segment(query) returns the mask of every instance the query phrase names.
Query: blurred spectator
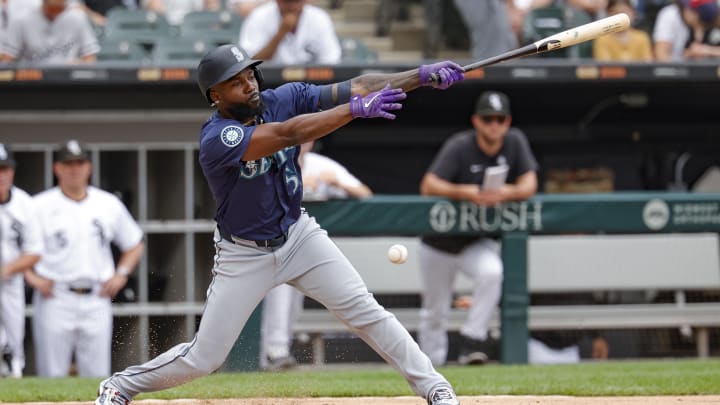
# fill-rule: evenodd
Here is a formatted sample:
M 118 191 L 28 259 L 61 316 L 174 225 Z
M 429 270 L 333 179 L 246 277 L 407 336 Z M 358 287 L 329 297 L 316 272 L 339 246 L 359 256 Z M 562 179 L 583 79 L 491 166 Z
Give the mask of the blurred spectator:
M 136 0 L 75 0 L 74 4 L 85 12 L 96 26 L 104 26 L 106 18 L 107 12 L 113 8 L 117 8 L 136 9 L 138 5 Z
M 522 36 L 524 20 L 530 11 L 536 8 L 548 7 L 554 4 L 554 0 L 513 0 L 507 2 L 507 8 L 511 26 L 514 33 L 519 42 L 522 42 Z
M 335 64 L 339 62 L 341 57 L 341 48 L 330 16 L 323 9 L 307 4 L 307 0 L 277 0 L 266 3 L 252 11 L 244 21 L 240 32 L 239 43 L 253 59 L 257 59 L 286 64 Z
M 169 24 L 176 26 L 180 25 L 185 15 L 190 12 L 197 11 L 218 11 L 222 9 L 222 0 L 142 0 L 141 4 L 143 8 L 160 13 L 165 15 Z
M 720 57 L 720 30 L 717 26 L 718 6 L 716 0 L 683 0 L 683 18 L 689 29 L 689 39 L 684 54 L 685 59 L 699 59 Z
M 684 60 L 684 51 L 689 38 L 689 31 L 683 19 L 683 5 L 682 0 L 676 0 L 674 4 L 667 5 L 661 9 L 657 16 L 653 31 L 654 51 L 655 59 L 660 62 L 680 61 Z
M 0 47 L 0 61 L 7 62 L 20 61 L 24 62 L 50 64 L 89 63 L 94 62 L 100 47 L 89 20 L 81 10 L 74 8 L 68 8 L 68 0 L 43 0 L 41 7 L 37 8 L 18 18 L 10 20 L 6 36 Z
M 302 308 L 303 294 L 290 285 L 284 284 L 271 289 L 266 296 L 263 303 L 261 334 L 261 351 L 260 368 L 267 371 L 276 371 L 296 366 L 296 359 L 291 355 L 290 350 L 292 342 L 292 327 Z M 335 198 L 365 198 L 373 196 L 371 189 L 354 176 L 343 166 L 338 162 L 330 158 L 311 151 L 315 141 L 311 141 L 302 145 L 299 160 L 303 182 L 303 201 L 320 201 Z
M 41 0 L 0 0 L 0 43 L 5 36 L 5 35 L 10 19 L 19 18 L 28 12 L 39 8 L 41 4 Z
M 631 27 L 624 31 L 599 37 L 593 43 L 593 56 L 595 60 L 602 61 L 634 61 L 651 62 L 653 58 L 649 35 L 645 32 Z M 634 9 L 631 4 L 630 0 L 608 0 L 607 15 L 612 15 L 620 13 L 626 13 L 630 18 L 632 22 L 634 18 Z
M 243 17 L 247 17 L 255 8 L 271 0 L 227 0 L 227 9 L 236 13 Z
M 598 19 L 604 17 L 607 7 L 608 0 L 566 0 L 566 4 L 571 7 L 581 10 L 588 14 L 592 19 Z
M 396 0 L 392 1 L 380 1 L 377 7 L 375 19 L 376 23 L 376 34 L 379 36 L 386 36 L 389 34 L 393 21 L 397 20 L 400 21 L 407 21 L 409 18 L 409 6 L 410 0 Z
M 657 61 L 678 61 L 710 57 L 720 57 L 720 36 L 717 26 L 718 4 L 713 0 L 676 0 L 676 2 L 663 8 L 659 13 L 655 24 L 653 36 L 655 56 Z
M 455 4 L 469 32 L 471 41 L 471 52 L 473 59 L 482 59 L 497 55 L 517 47 L 518 40 L 512 28 L 506 7 L 507 2 L 512 0 L 455 0 Z

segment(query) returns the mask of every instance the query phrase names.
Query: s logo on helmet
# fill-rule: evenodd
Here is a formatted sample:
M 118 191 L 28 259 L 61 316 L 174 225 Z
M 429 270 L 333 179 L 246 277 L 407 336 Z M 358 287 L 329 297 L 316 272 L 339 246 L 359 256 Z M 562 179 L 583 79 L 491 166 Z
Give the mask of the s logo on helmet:
M 236 47 L 232 47 L 231 50 L 231 51 L 235 57 L 238 62 L 242 62 L 245 58 L 242 52 Z
M 220 137 L 223 144 L 229 147 L 234 147 L 241 143 L 244 137 L 244 133 L 242 128 L 237 126 L 226 126 L 221 132 Z

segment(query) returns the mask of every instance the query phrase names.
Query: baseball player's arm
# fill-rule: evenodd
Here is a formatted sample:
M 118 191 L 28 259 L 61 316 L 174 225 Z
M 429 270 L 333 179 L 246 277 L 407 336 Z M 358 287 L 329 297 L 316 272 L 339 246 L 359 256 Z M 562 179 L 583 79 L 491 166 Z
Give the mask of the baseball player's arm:
M 329 105 L 338 105 L 348 102 L 353 95 L 365 96 L 388 85 L 392 88 L 401 88 L 406 92 L 411 91 L 421 86 L 430 86 L 440 89 L 446 89 L 456 82 L 464 80 L 464 72 L 461 66 L 450 60 L 428 65 L 423 65 L 416 69 L 402 72 L 386 74 L 378 73 L 371 73 L 359 76 L 346 81 L 323 86 L 319 102 L 319 107 L 325 109 Z M 430 80 L 431 75 L 435 75 L 441 78 L 439 84 Z
M 357 198 L 370 198 L 373 194 L 370 188 L 364 184 L 360 184 L 355 186 L 344 185 L 340 186 L 352 197 Z
M 5 53 L 1 53 L 0 56 L 0 62 L 13 62 L 17 59 L 16 58 L 10 55 Z
M 371 73 L 359 76 L 350 80 L 351 93 L 365 95 L 369 93 L 380 89 L 388 83 L 393 88 L 401 88 L 406 92 L 411 91 L 421 86 L 430 86 L 442 89 L 446 89 L 456 82 L 464 80 L 464 72 L 462 67 L 454 62 L 450 61 L 445 61 L 427 65 L 423 65 L 416 69 L 402 72 L 388 74 L 376 73 Z M 433 73 L 441 78 L 440 84 L 433 83 L 430 78 Z
M 100 293 L 101 296 L 106 296 L 114 298 L 117 294 L 126 284 L 130 275 L 139 261 L 144 250 L 144 243 L 142 241 L 133 247 L 123 252 L 118 261 L 115 274 L 106 282 L 102 286 Z
M 365 97 L 353 96 L 348 103 L 319 112 L 297 115 L 283 122 L 266 123 L 255 127 L 251 135 L 246 148 L 242 153 L 241 160 L 246 161 L 255 160 L 285 148 L 299 145 L 326 135 L 347 124 L 354 118 L 375 118 L 396 119 L 395 115 L 390 112 L 403 108 L 400 102 L 406 98 L 406 93 L 398 88 L 391 88 L 387 85 L 380 90 L 369 94 Z
M 334 131 L 350 122 L 353 118 L 348 103 L 328 110 L 315 113 L 298 115 L 283 122 L 275 122 L 258 125 L 253 132 L 252 137 L 242 160 L 247 161 L 255 160 L 272 154 L 279 150 L 317 139 Z
M 439 196 L 449 198 L 455 200 L 462 200 L 473 201 L 479 194 L 480 190 L 480 186 L 476 184 L 461 184 L 448 181 L 431 172 L 427 172 L 421 181 L 420 188 L 420 194 L 427 196 Z
M 373 194 L 370 188 L 366 185 L 358 181 L 347 182 L 342 179 L 340 175 L 332 171 L 328 170 L 320 173 L 316 176 L 308 176 L 316 178 L 312 179 L 311 177 L 310 181 L 315 183 L 320 182 L 342 189 L 352 198 L 367 198 L 372 196 Z M 307 176 L 303 176 L 304 183 Z
M 496 190 L 482 190 L 481 193 L 492 204 L 508 201 L 519 201 L 526 200 L 533 196 L 537 191 L 538 182 L 537 181 L 537 175 L 535 171 L 529 171 L 518 177 L 515 183 L 502 185 L 502 187 Z
M 51 279 L 43 277 L 39 275 L 31 268 L 26 268 L 24 271 L 24 278 L 26 283 L 31 287 L 39 292 L 42 296 L 47 298 L 52 296 L 53 282 Z
M 500 188 L 495 190 L 483 190 L 478 184 L 457 184 L 446 180 L 430 172 L 426 173 L 421 182 L 420 191 L 422 195 L 439 196 L 445 197 L 456 200 L 464 200 L 472 202 L 479 205 L 491 206 L 502 202 L 524 200 L 533 196 L 537 190 L 537 177 L 535 171 L 529 171 L 518 177 L 517 181 L 513 184 L 506 184 Z
M 4 265 L 2 268 L 1 274 L 3 279 L 6 279 L 15 274 L 24 272 L 26 269 L 30 268 L 34 265 L 39 261 L 40 257 L 39 255 L 29 254 L 23 254 L 14 260 Z

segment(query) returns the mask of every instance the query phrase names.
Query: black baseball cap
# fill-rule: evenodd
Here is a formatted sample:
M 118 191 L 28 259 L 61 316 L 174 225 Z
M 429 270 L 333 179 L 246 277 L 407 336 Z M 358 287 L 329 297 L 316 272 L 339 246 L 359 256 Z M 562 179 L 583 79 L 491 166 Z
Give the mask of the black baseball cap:
M 494 91 L 486 91 L 481 94 L 476 101 L 475 112 L 478 116 L 491 115 L 511 115 L 510 106 L 510 102 L 508 96 L 500 92 Z
M 89 150 L 87 147 L 76 140 L 70 140 L 60 145 L 59 149 L 55 153 L 54 160 L 55 162 L 78 161 L 90 161 L 91 159 Z
M 0 166 L 15 167 L 16 163 L 15 162 L 14 157 L 12 152 L 6 144 L 0 143 Z

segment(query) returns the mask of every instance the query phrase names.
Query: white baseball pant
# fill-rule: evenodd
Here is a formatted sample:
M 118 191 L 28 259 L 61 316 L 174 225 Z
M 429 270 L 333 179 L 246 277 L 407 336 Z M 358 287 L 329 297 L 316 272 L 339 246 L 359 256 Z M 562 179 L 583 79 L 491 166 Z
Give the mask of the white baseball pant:
M 572 364 L 580 362 L 580 352 L 579 345 L 575 344 L 564 348 L 559 349 L 551 348 L 544 343 L 531 337 L 528 341 L 528 362 L 531 364 Z
M 422 283 L 422 305 L 418 335 L 420 347 L 430 358 L 434 365 L 446 364 L 448 349 L 447 321 L 453 298 L 453 286 L 458 272 L 462 272 L 473 281 L 472 292 L 472 304 L 466 321 L 461 328 L 460 333 L 470 338 L 481 340 L 487 339 L 489 322 L 499 302 L 501 296 L 503 273 L 503 265 L 500 256 L 500 244 L 492 239 L 481 239 L 467 246 L 458 254 L 446 253 L 421 242 L 418 253 Z
M 271 289 L 264 298 L 261 323 L 261 340 L 260 363 L 261 368 L 267 367 L 268 363 L 267 357 L 278 358 L 289 356 L 293 333 L 292 328 L 294 323 L 302 309 L 304 296 L 295 288 L 287 284 L 282 284 Z
M 2 312 L 0 315 L 0 356 L 4 350 L 10 353 L 12 357 L 10 368 L 11 375 L 15 377 L 21 377 L 23 369 L 25 365 L 24 344 L 25 328 L 25 294 L 23 278 L 22 274 L 17 274 L 6 280 L 1 280 L 2 285 L 0 289 L 0 308 Z
M 91 294 L 80 294 L 70 291 L 70 285 L 63 283 L 54 283 L 51 297 L 43 297 L 36 290 L 33 295 L 33 307 L 34 311 L 32 322 L 37 374 L 42 377 L 62 377 L 68 375 L 74 353 L 78 374 L 82 377 L 105 377 L 110 374 L 112 329 L 113 325 L 111 302 L 110 298 L 99 296 L 100 284 L 95 285 Z

